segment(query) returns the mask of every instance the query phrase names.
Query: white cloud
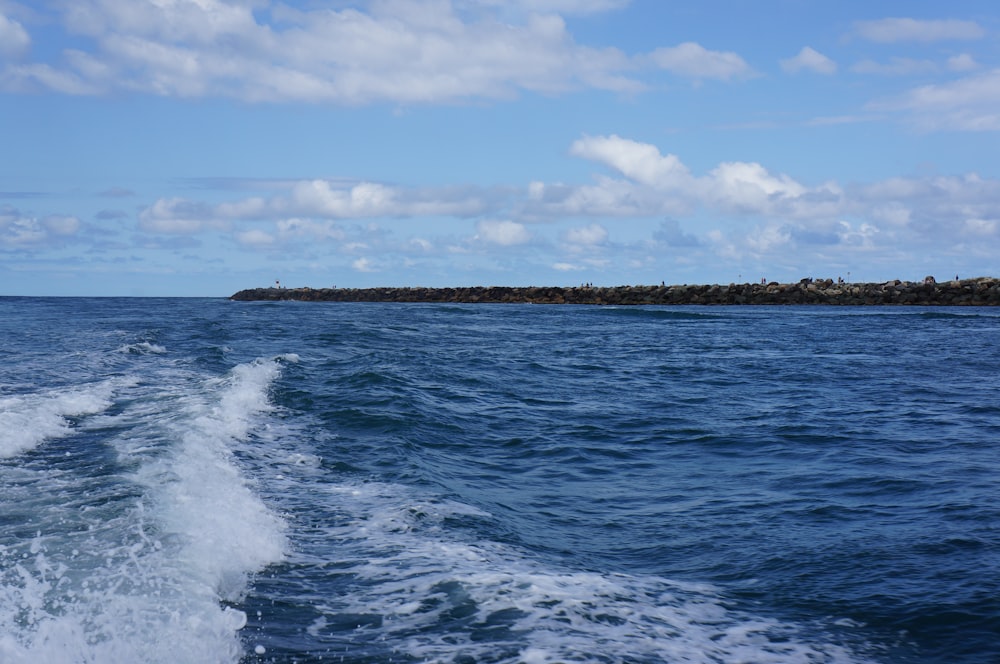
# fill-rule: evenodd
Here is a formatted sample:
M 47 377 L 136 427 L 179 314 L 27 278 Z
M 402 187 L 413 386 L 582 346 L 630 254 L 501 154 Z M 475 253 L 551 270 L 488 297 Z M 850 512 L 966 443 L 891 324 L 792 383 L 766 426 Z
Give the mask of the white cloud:
M 17 215 L 0 213 L 0 246 L 13 247 L 44 243 L 47 238 L 46 233 L 36 219 L 21 217 Z
M 757 228 L 747 236 L 746 241 L 747 248 L 754 253 L 761 254 L 765 254 L 770 253 L 785 247 L 791 242 L 792 238 L 790 230 L 786 227 L 781 225 L 772 223 L 767 225 L 763 228 Z
M 476 223 L 477 239 L 486 243 L 502 246 L 512 246 L 525 244 L 531 241 L 532 235 L 522 224 L 507 220 L 484 220 Z
M 78 234 L 81 227 L 81 221 L 74 216 L 52 215 L 40 218 L 25 215 L 15 209 L 7 207 L 0 207 L 0 247 L 18 248 L 33 247 L 38 248 L 62 244 L 68 239 Z
M 509 98 L 523 91 L 558 93 L 580 87 L 633 93 L 644 87 L 628 75 L 634 64 L 620 50 L 576 45 L 560 15 L 516 12 L 511 22 L 507 8 L 478 6 L 463 13 L 461 2 L 384 0 L 371 4 L 371 10 L 316 8 L 297 9 L 285 4 L 199 0 L 152 2 L 123 2 L 119 0 L 77 0 L 66 4 L 65 27 L 83 36 L 82 50 L 66 51 L 63 63 L 39 62 L 9 71 L 0 81 L 6 89 L 22 89 L 32 85 L 73 95 L 122 90 L 173 96 L 225 96 L 254 102 L 299 101 L 353 105 L 384 101 L 407 104 Z M 613 9 L 621 4 L 610 0 L 549 0 L 545 4 L 553 12 L 586 13 Z
M 377 271 L 373 263 L 368 258 L 362 257 L 353 261 L 352 266 L 353 269 L 360 272 L 369 273 Z
M 841 243 L 847 246 L 870 249 L 874 248 L 875 240 L 880 231 L 876 226 L 866 223 L 860 223 L 856 229 L 849 222 L 841 221 L 838 224 L 837 234 Z
M 710 172 L 706 182 L 710 197 L 715 203 L 731 209 L 760 212 L 773 210 L 773 204 L 779 199 L 800 197 L 806 192 L 805 187 L 786 175 L 774 176 L 758 163 L 728 162 L 721 164 Z
M 580 187 L 564 193 L 562 201 L 549 201 L 548 209 L 572 213 L 609 214 L 612 210 L 627 216 L 688 213 L 693 205 L 701 204 L 722 210 L 761 214 L 780 213 L 810 215 L 810 205 L 792 205 L 799 199 L 811 194 L 821 201 L 837 194 L 824 186 L 811 191 L 787 175 L 772 175 L 761 164 L 742 162 L 724 162 L 704 176 L 695 177 L 676 155 L 663 155 L 656 146 L 612 135 L 604 137 L 586 137 L 573 143 L 571 154 L 610 166 L 625 176 L 627 180 L 600 178 L 596 185 Z
M 978 24 L 972 21 L 952 19 L 924 20 L 909 18 L 886 18 L 877 20 L 860 21 L 855 24 L 856 32 L 862 37 L 871 41 L 883 43 L 890 43 L 906 41 L 929 42 L 947 40 L 976 40 L 985 36 L 985 30 Z
M 395 214 L 399 209 L 395 200 L 395 192 L 390 188 L 380 184 L 365 182 L 356 185 L 347 190 L 335 189 L 331 187 L 329 182 L 322 180 L 314 180 L 298 183 L 293 189 L 290 204 L 291 208 L 301 213 L 309 213 L 331 218 L 358 217 L 369 217 Z
M 547 219 L 577 216 L 622 218 L 647 216 L 659 214 L 685 214 L 691 211 L 691 198 L 690 194 L 665 191 L 627 179 L 620 179 L 598 176 L 594 185 L 548 187 L 549 192 L 545 200 L 540 202 L 526 201 L 524 213 L 530 219 Z
M 210 227 L 219 227 L 210 205 L 178 198 L 158 200 L 151 206 L 139 213 L 139 226 L 141 230 L 152 233 L 163 234 L 186 235 L 195 234 Z
M 748 64 L 736 53 L 709 50 L 694 42 L 686 42 L 674 47 L 664 47 L 654 50 L 648 57 L 656 65 L 675 74 L 698 79 L 707 78 L 724 80 L 750 75 L 752 71 Z
M 779 61 L 783 70 L 789 73 L 796 73 L 803 70 L 807 70 L 823 74 L 832 74 L 836 72 L 837 66 L 835 62 L 826 56 L 810 47 L 807 46 L 802 48 L 796 56 Z
M 897 97 L 872 102 L 869 107 L 875 110 L 900 111 L 909 114 L 913 122 L 924 130 L 1000 131 L 1000 68 L 982 73 L 968 76 L 948 83 L 927 85 L 915 88 Z
M 585 137 L 574 142 L 569 150 L 572 155 L 601 162 L 617 170 L 627 177 L 653 187 L 663 189 L 673 189 L 689 185 L 691 181 L 690 173 L 685 165 L 673 154 L 662 155 L 656 146 L 613 135 L 609 136 Z
M 565 233 L 565 238 L 568 243 L 576 245 L 593 246 L 601 245 L 606 243 L 608 239 L 608 233 L 607 229 L 600 225 L 595 223 L 584 227 L 578 227 L 570 229 Z
M 332 226 L 307 226 L 303 219 L 320 218 L 329 220 L 392 217 L 398 218 L 433 215 L 470 216 L 482 213 L 488 206 L 478 190 L 466 187 L 411 189 L 370 182 L 350 184 L 330 180 L 316 179 L 290 182 L 284 187 L 290 190 L 287 195 L 276 195 L 269 198 L 253 196 L 212 206 L 197 204 L 181 199 L 161 200 L 141 213 L 140 220 L 190 218 L 226 220 L 288 219 L 287 231 L 310 232 L 318 236 L 327 232 Z
M 29 35 L 19 22 L 0 13 L 0 57 L 14 58 L 22 55 L 28 48 L 31 42 Z
M 505 189 L 507 198 L 482 208 L 470 218 L 456 202 L 470 197 L 467 189 L 415 188 L 324 180 L 307 180 L 284 184 L 271 199 L 253 196 L 219 205 L 181 199 L 161 199 L 139 214 L 141 230 L 177 236 L 233 228 L 233 240 L 250 251 L 292 245 L 309 253 L 318 244 L 349 259 L 357 272 L 376 272 L 418 264 L 427 267 L 461 254 L 469 267 L 503 252 L 505 266 L 515 265 L 529 254 L 553 270 L 606 269 L 610 255 L 615 265 L 710 259 L 709 254 L 731 260 L 762 257 L 786 260 L 807 269 L 809 257 L 847 256 L 836 253 L 859 249 L 878 259 L 924 246 L 959 251 L 957 242 L 986 250 L 1000 239 L 1000 180 L 969 175 L 916 178 L 891 178 L 866 184 L 808 183 L 753 161 L 726 161 L 694 174 L 677 155 L 662 152 L 656 145 L 612 135 L 583 137 L 571 144 L 570 153 L 613 171 L 582 184 L 533 182 L 527 187 Z M 0 232 L 4 244 L 58 241 L 57 229 L 72 230 L 73 221 L 44 223 L 8 213 Z M 642 219 L 644 228 L 666 217 L 645 239 L 617 246 L 609 241 L 619 220 Z M 417 232 L 408 232 L 409 222 L 351 224 L 342 220 L 350 213 L 357 219 L 402 218 L 420 221 Z M 454 210 L 424 216 L 417 209 Z M 464 228 L 468 231 L 435 232 L 433 228 Z M 237 223 L 245 213 L 252 228 Z

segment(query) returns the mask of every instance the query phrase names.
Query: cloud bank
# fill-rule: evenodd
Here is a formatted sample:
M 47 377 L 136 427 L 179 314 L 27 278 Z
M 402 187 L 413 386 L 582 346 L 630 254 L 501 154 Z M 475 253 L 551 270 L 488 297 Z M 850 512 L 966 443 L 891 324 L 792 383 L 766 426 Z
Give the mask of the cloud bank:
M 692 41 L 630 57 L 617 48 L 584 46 L 573 40 L 562 14 L 589 14 L 619 9 L 628 3 L 611 0 L 553 0 L 515 3 L 426 0 L 380 0 L 363 9 L 300 8 L 266 1 L 182 0 L 155 3 L 132 0 L 79 0 L 52 7 L 53 16 L 82 46 L 66 49 L 52 61 L 7 63 L 0 71 L 0 88 L 9 91 L 47 90 L 72 95 L 100 95 L 119 91 L 185 98 L 220 96 L 256 103 L 303 102 L 355 105 L 383 102 L 402 104 L 448 103 L 479 99 L 508 99 L 525 92 L 556 94 L 584 88 L 634 94 L 647 86 L 633 74 L 642 67 L 658 67 L 680 76 L 726 80 L 749 74 L 750 68 L 736 53 L 712 51 Z M 11 56 L 24 53 L 31 38 L 21 24 L 0 14 L 0 54 Z
M 962 176 L 887 179 L 870 183 L 806 183 L 755 162 L 727 161 L 695 174 L 677 155 L 662 152 L 657 146 L 615 135 L 584 136 L 569 145 L 569 154 L 603 169 L 594 173 L 591 182 L 577 184 L 534 182 L 522 190 L 505 186 L 506 196 L 473 188 L 451 189 L 392 186 L 377 183 L 310 180 L 288 183 L 282 193 L 239 198 L 216 204 L 177 198 L 157 200 L 138 214 L 138 230 L 149 235 L 193 237 L 205 233 L 224 233 L 245 250 L 266 252 L 298 246 L 314 251 L 325 246 L 333 253 L 349 257 L 354 270 L 374 274 L 390 265 L 426 260 L 445 261 L 457 255 L 485 256 L 494 251 L 547 257 L 553 269 L 565 272 L 593 269 L 615 259 L 654 262 L 668 256 L 682 261 L 698 255 L 706 259 L 742 262 L 759 260 L 848 262 L 847 254 L 869 254 L 872 260 L 896 260 L 901 253 L 922 251 L 983 252 L 1000 238 L 1000 181 L 969 174 Z M 453 219 L 454 233 L 428 233 L 422 219 Z M 655 222 L 641 238 L 622 239 L 633 219 Z

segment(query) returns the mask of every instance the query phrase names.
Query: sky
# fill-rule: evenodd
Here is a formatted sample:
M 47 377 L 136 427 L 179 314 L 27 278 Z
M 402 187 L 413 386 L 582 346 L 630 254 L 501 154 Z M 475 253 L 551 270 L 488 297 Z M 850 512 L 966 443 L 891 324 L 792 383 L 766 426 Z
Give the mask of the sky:
M 995 0 L 823 0 L 287 0 L 0 0 L 0 295 L 227 296 L 241 289 L 280 284 L 287 287 L 696 284 L 835 278 L 867 282 L 1000 276 L 1000 10 Z

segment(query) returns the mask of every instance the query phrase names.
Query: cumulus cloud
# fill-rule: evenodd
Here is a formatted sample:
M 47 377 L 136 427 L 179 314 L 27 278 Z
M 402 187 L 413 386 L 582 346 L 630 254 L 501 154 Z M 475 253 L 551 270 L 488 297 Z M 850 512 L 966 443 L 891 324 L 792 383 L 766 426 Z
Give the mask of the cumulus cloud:
M 162 234 L 191 235 L 216 224 L 217 220 L 211 206 L 204 203 L 177 198 L 159 200 L 139 213 L 139 226 L 141 230 L 151 233 Z
M 836 72 L 837 66 L 835 62 L 826 56 L 810 47 L 807 46 L 802 48 L 796 56 L 786 59 L 780 61 L 780 65 L 785 72 L 792 73 L 796 73 L 800 71 L 806 70 L 822 74 L 832 74 Z
M 78 233 L 81 228 L 81 222 L 77 217 L 64 215 L 48 215 L 41 218 L 24 214 L 15 208 L 0 206 L 0 247 L 13 249 L 49 246 L 59 244 Z
M 377 271 L 375 266 L 368 258 L 362 257 L 353 261 L 352 266 L 353 269 L 359 272 L 363 272 L 368 273 Z
M 762 228 L 758 227 L 753 229 L 753 232 L 747 235 L 745 247 L 750 251 L 757 254 L 767 254 L 784 247 L 790 243 L 792 239 L 792 234 L 790 229 L 786 226 L 774 223 L 770 223 Z
M 695 176 L 675 154 L 662 154 L 656 146 L 613 135 L 601 137 L 584 137 L 570 147 L 573 155 L 603 163 L 623 175 L 627 179 L 599 178 L 596 184 L 564 191 L 561 200 L 551 195 L 544 205 L 535 206 L 534 210 L 547 212 L 606 214 L 616 211 L 618 216 L 669 215 L 686 214 L 698 206 L 745 214 L 783 214 L 791 216 L 811 216 L 828 204 L 830 198 L 838 195 L 836 189 L 826 185 L 809 189 L 785 174 L 773 174 L 760 164 L 751 162 L 724 162 L 701 177 Z
M 523 224 L 507 220 L 483 220 L 476 224 L 477 235 L 475 239 L 490 244 L 508 247 L 525 244 L 532 240 L 532 235 Z
M 806 188 L 787 175 L 773 175 L 759 163 L 735 162 L 728 162 L 721 164 L 710 172 L 708 178 L 703 181 L 709 197 L 716 204 L 728 209 L 757 213 L 772 210 L 775 202 L 781 199 L 793 199 L 801 196 L 806 192 Z
M 972 21 L 952 19 L 924 20 L 909 18 L 887 18 L 878 20 L 860 21 L 855 24 L 856 33 L 867 40 L 883 43 L 889 43 L 909 41 L 926 42 L 949 40 L 977 40 L 985 36 L 985 30 L 978 24 Z
M 616 135 L 585 137 L 573 142 L 569 152 L 575 156 L 604 163 L 633 180 L 661 189 L 676 189 L 690 184 L 691 176 L 686 166 L 673 154 L 662 155 L 656 146 L 620 137 Z
M 577 227 L 568 230 L 565 235 L 566 242 L 573 245 L 592 246 L 598 246 L 606 243 L 608 239 L 608 230 L 601 225 L 596 223 L 583 227 Z
M 699 79 L 707 78 L 724 80 L 751 75 L 752 69 L 737 53 L 708 50 L 696 42 L 686 42 L 674 47 L 664 47 L 656 49 L 649 55 L 649 59 L 659 67 L 678 75 Z
M 841 185 L 832 181 L 810 186 L 786 174 L 776 173 L 757 162 L 723 162 L 699 175 L 691 172 L 676 155 L 665 155 L 655 146 L 614 136 L 581 138 L 571 152 L 614 169 L 621 177 L 598 176 L 595 183 L 573 187 L 544 187 L 545 205 L 535 208 L 555 219 L 565 216 L 601 218 L 617 217 L 655 217 L 672 207 L 683 210 L 664 221 L 652 237 L 655 246 L 668 249 L 709 250 L 719 257 L 736 260 L 748 256 L 794 256 L 796 251 L 835 251 L 837 247 L 885 252 L 905 242 L 913 246 L 956 246 L 955 242 L 974 242 L 976 237 L 992 239 L 1000 221 L 1000 182 L 975 175 L 925 178 L 892 178 L 864 185 Z M 684 232 L 674 216 L 691 219 L 702 209 L 701 218 L 711 220 L 698 234 Z
M 319 216 L 336 218 L 355 217 L 367 217 L 398 213 L 399 208 L 394 191 L 389 187 L 376 183 L 362 182 L 346 190 L 332 188 L 329 182 L 322 180 L 313 180 L 299 183 L 294 188 L 288 205 L 297 212 L 310 212 Z

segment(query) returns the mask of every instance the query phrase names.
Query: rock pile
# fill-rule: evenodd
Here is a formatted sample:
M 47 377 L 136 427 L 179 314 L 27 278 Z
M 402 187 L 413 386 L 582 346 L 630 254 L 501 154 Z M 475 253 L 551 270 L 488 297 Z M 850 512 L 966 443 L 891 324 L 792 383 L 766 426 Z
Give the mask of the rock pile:
M 1000 281 L 990 276 L 937 283 L 931 277 L 919 282 L 893 280 L 882 283 L 847 283 L 822 280 L 805 279 L 793 284 L 780 283 L 754 284 L 590 287 L 459 287 L 455 288 L 389 287 L 359 289 L 343 288 L 262 288 L 243 290 L 230 297 L 239 301 L 281 300 L 348 302 L 507 303 L 627 305 L 673 305 L 690 304 L 713 305 L 787 305 L 810 304 L 835 305 L 898 305 L 985 306 L 1000 305 Z

